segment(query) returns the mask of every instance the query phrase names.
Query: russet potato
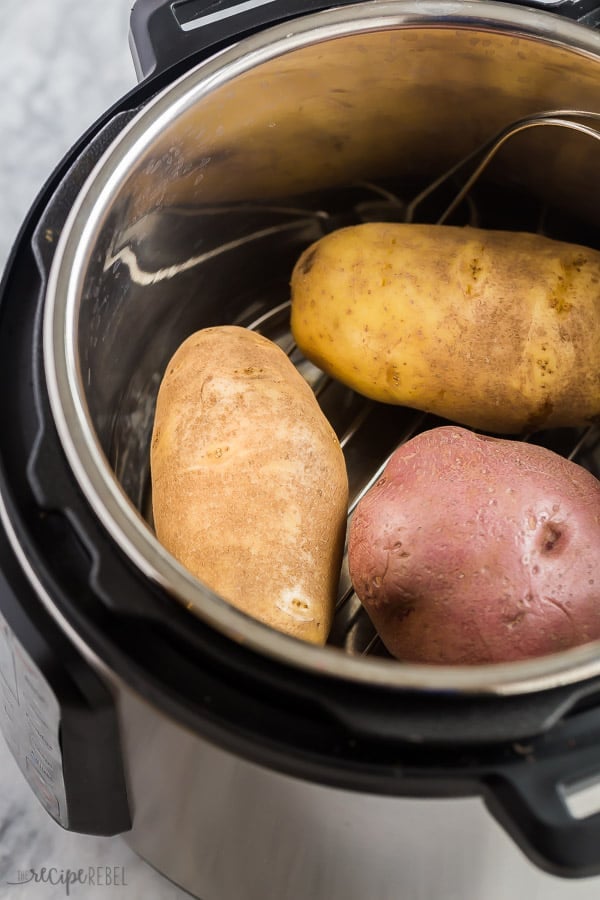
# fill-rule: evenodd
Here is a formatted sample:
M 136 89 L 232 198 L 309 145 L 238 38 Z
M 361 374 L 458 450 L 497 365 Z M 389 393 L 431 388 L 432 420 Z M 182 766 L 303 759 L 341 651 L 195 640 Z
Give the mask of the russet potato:
M 313 392 L 276 343 L 238 326 L 217 326 L 194 333 L 180 346 L 168 365 L 159 390 L 151 449 L 151 467 L 154 523 L 159 541 L 189 570 L 217 594 L 251 616 L 283 632 L 312 643 L 325 644 L 332 619 L 345 537 L 348 496 L 348 483 L 344 458 L 338 439 L 319 406 Z
M 531 234 L 447 226 L 382 223 L 370 223 L 335 230 L 305 250 L 294 269 L 291 284 L 293 334 L 303 354 L 329 374 L 371 399 L 425 410 L 466 426 L 502 434 L 518 434 L 556 426 L 584 425 L 600 417 L 600 252 Z

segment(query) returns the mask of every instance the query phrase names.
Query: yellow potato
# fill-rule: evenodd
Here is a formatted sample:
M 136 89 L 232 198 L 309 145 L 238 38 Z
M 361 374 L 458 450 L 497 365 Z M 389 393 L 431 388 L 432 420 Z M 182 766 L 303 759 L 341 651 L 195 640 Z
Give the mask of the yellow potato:
M 176 352 L 168 366 L 158 394 L 151 450 L 151 466 L 154 522 L 158 539 L 177 559 L 212 590 L 248 614 L 284 632 L 309 642 L 324 644 L 331 624 L 339 577 L 346 524 L 348 485 L 345 463 L 340 444 L 309 386 L 277 345 L 258 334 L 236 326 L 220 326 L 202 330 L 189 337 Z
M 292 277 L 292 330 L 299 347 L 312 362 L 358 392 L 376 400 L 425 410 L 465 425 L 492 432 L 516 434 L 556 426 L 580 426 L 597 419 L 600 413 L 600 252 L 536 235 L 447 226 L 373 223 L 337 230 L 306 249 L 296 265 Z

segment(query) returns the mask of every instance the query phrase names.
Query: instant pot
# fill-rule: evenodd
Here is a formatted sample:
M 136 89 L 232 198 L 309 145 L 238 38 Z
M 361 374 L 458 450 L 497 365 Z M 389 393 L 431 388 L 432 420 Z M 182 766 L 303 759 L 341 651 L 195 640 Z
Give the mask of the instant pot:
M 199 327 L 228 323 L 254 328 L 280 344 L 314 388 L 345 449 L 353 508 L 398 443 L 439 422 L 429 415 L 370 403 L 325 377 L 302 358 L 289 332 L 289 279 L 294 262 L 309 243 L 339 225 L 384 219 L 465 223 L 530 230 L 600 248 L 600 7 L 570 0 L 524 5 L 446 0 L 374 0 L 329 6 L 326 0 L 183 1 L 137 0 L 131 15 L 131 43 L 140 83 L 85 134 L 51 175 L 21 229 L 2 280 L 0 309 L 0 676 L 2 732 L 32 790 L 59 826 L 82 833 L 120 836 L 167 877 L 203 900 L 412 900 L 418 898 L 596 898 L 600 884 L 600 647 L 595 643 L 534 660 L 491 666 L 439 667 L 389 660 L 353 594 L 344 563 L 336 618 L 328 647 L 308 646 L 243 615 L 192 577 L 158 544 L 152 526 L 148 452 L 156 394 L 168 360 L 181 341 Z M 600 432 L 593 426 L 528 435 L 600 475 Z

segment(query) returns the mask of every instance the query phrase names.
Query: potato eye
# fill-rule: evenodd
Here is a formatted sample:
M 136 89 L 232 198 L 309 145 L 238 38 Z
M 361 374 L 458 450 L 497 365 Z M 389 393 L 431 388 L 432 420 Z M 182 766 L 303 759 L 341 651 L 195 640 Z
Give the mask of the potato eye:
M 556 549 L 556 547 L 564 533 L 554 524 L 550 523 L 545 523 L 541 537 L 541 552 L 545 553 L 549 553 Z

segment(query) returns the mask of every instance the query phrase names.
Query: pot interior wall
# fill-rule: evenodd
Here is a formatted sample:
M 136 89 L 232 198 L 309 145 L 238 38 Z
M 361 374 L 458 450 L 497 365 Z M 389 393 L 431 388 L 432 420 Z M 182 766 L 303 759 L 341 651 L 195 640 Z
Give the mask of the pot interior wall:
M 420 24 L 324 39 L 256 66 L 209 91 L 171 120 L 124 181 L 91 256 L 79 316 L 79 361 L 91 417 L 101 445 L 127 495 L 139 510 L 148 513 L 149 447 L 156 391 L 169 358 L 181 341 L 195 329 L 220 323 L 250 323 L 287 300 L 291 269 L 302 249 L 328 229 L 364 219 L 403 218 L 407 204 L 422 188 L 515 119 L 550 109 L 600 110 L 600 59 L 557 44 L 491 29 Z M 541 127 L 512 138 L 498 154 L 474 192 L 475 203 L 462 204 L 453 222 L 478 221 L 482 226 L 537 230 L 542 222 L 549 235 L 592 245 L 600 217 L 597 178 L 600 142 L 560 128 Z M 435 221 L 457 189 L 454 183 L 416 211 L 417 221 Z M 288 341 L 286 311 L 270 319 L 268 335 L 283 342 Z M 340 398 L 332 396 L 328 413 L 340 408 Z M 396 429 L 400 412 L 387 412 Z

